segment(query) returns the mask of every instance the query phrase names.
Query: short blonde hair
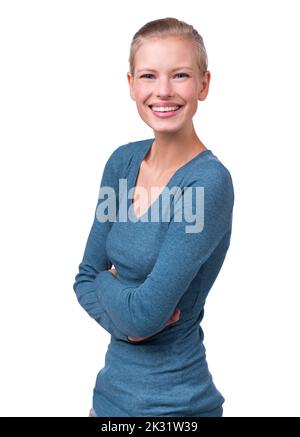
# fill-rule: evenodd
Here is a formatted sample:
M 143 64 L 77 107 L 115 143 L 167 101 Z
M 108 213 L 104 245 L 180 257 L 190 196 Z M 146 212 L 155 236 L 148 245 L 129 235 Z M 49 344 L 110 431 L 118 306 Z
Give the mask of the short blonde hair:
M 197 62 L 201 76 L 207 71 L 208 65 L 208 59 L 206 49 L 202 37 L 195 28 L 191 25 L 172 17 L 167 17 L 165 18 L 159 19 L 148 22 L 139 29 L 134 35 L 130 46 L 129 65 L 130 73 L 134 76 L 134 68 L 135 54 L 142 43 L 147 38 L 155 37 L 164 38 L 171 36 L 185 38 L 193 42 L 197 50 Z

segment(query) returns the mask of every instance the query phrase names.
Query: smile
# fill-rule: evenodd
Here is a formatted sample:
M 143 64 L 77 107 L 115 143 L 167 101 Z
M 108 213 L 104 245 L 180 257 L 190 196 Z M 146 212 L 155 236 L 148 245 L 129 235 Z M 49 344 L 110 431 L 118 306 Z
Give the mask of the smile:
M 169 107 L 155 107 L 149 106 L 149 107 L 154 115 L 159 118 L 169 118 L 174 116 L 178 114 L 183 106 L 179 106 L 173 107 L 175 106 Z

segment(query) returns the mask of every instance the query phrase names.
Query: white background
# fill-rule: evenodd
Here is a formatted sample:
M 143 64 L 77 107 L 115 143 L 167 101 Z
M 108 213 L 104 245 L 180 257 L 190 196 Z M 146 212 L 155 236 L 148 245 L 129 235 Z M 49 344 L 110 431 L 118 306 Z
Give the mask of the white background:
M 192 24 L 202 34 L 207 49 L 212 80 L 207 100 L 200 103 L 194 122 L 198 136 L 218 157 L 231 172 L 235 189 L 235 211 L 231 244 L 226 260 L 207 301 L 203 325 L 208 362 L 216 384 L 225 397 L 224 416 L 300 416 L 299 302 L 299 193 L 300 183 L 299 146 L 299 28 L 298 1 L 183 1 L 170 0 L 146 2 L 134 1 L 9 1 L 0 1 L 0 81 L 1 273 L 0 331 L 1 335 L 0 416 L 87 416 L 92 402 L 92 391 L 97 373 L 103 366 L 110 335 L 87 315 L 77 302 L 72 286 L 92 221 L 104 164 L 114 149 L 127 142 L 153 137 L 153 131 L 140 119 L 134 102 L 130 99 L 126 77 L 130 42 L 135 32 L 147 21 L 172 16 Z

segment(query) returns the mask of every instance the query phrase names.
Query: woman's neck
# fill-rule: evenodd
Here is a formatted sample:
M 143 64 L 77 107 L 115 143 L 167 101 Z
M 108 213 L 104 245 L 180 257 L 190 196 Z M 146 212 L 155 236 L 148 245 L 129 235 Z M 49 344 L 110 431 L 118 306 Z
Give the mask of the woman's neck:
M 166 137 L 166 136 L 155 134 L 155 141 L 144 159 L 148 166 L 149 167 L 153 168 L 154 171 L 174 171 L 189 161 L 195 156 L 201 152 L 207 150 L 205 146 L 197 136 L 196 133 L 189 138 L 187 137 L 182 138 L 173 136 Z

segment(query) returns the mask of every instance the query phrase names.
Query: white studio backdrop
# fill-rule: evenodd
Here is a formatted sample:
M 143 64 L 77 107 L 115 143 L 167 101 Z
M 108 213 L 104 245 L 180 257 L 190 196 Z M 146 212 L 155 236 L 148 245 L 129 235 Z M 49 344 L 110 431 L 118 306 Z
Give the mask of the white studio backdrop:
M 141 120 L 129 95 L 127 80 L 129 46 L 135 32 L 149 20 L 172 16 L 193 24 L 204 38 L 212 77 L 207 101 L 200 102 L 194 122 L 199 137 L 231 171 L 235 190 L 235 207 L 231 245 L 223 267 L 208 297 L 203 324 L 208 363 L 217 386 L 225 397 L 224 416 L 300 416 L 298 394 L 300 389 L 299 324 L 299 158 L 299 34 L 297 1 L 232 1 L 154 1 L 149 3 L 113 1 L 10 1 L 0 1 L 0 105 L 1 271 L 0 330 L 1 328 L 0 416 L 87 416 L 92 402 L 92 391 L 97 373 L 102 368 L 110 335 L 87 315 L 79 305 L 72 288 L 92 221 L 104 164 L 114 149 L 127 142 L 153 137 L 153 131 Z

